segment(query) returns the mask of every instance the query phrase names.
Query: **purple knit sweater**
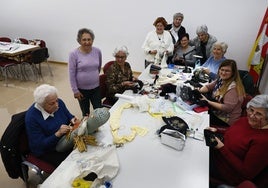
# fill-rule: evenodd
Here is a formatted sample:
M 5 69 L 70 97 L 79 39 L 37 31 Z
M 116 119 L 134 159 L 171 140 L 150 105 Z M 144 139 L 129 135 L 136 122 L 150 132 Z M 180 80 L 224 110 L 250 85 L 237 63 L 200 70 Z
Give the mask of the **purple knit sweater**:
M 89 53 L 84 53 L 80 52 L 79 48 L 77 48 L 70 53 L 69 58 L 69 78 L 71 86 L 73 92 L 76 93 L 78 92 L 78 88 L 81 89 L 93 89 L 99 86 L 99 73 L 101 69 L 102 63 L 102 55 L 101 50 L 95 47 L 92 47 L 92 51 Z

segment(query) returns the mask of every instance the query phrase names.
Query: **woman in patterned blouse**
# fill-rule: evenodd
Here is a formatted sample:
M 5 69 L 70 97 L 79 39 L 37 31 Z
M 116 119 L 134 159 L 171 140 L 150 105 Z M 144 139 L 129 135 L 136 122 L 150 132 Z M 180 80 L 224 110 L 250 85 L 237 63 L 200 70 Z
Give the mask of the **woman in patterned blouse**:
M 138 79 L 134 77 L 133 76 L 132 70 L 130 64 L 126 61 L 127 57 L 129 54 L 128 50 L 126 46 L 121 46 L 123 47 L 115 48 L 113 55 L 115 59 L 114 63 L 110 66 L 106 74 L 107 74 L 107 80 L 108 96 L 107 98 L 115 103 L 118 100 L 115 96 L 116 92 L 122 94 L 125 90 L 132 89 L 136 86 L 136 82 L 134 82 Z

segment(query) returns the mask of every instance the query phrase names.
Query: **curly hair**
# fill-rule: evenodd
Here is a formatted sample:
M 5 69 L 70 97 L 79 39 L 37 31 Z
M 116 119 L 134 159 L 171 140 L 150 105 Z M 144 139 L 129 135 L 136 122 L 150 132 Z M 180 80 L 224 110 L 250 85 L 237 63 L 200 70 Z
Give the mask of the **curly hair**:
M 155 26 L 159 23 L 161 23 L 165 26 L 163 27 L 166 27 L 168 23 L 167 22 L 165 18 L 163 17 L 159 17 L 154 21 L 153 25 Z
M 91 29 L 83 28 L 79 30 L 77 34 L 77 42 L 80 43 L 82 36 L 84 33 L 90 34 L 91 37 L 94 42 L 95 37 L 94 33 Z

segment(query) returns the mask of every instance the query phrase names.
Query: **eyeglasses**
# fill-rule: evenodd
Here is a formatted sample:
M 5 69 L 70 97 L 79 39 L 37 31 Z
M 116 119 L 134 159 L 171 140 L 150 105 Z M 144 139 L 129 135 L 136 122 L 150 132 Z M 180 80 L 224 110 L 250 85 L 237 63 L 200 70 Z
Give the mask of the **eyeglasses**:
M 116 58 L 121 59 L 125 59 L 127 57 L 125 56 L 115 56 Z
M 229 73 L 233 71 L 226 69 L 222 69 L 221 67 L 220 71 L 223 72 Z
M 264 115 L 262 113 L 255 110 L 251 107 L 249 107 L 248 109 L 247 107 L 247 112 L 249 116 L 254 116 L 258 119 L 260 119 L 264 117 Z

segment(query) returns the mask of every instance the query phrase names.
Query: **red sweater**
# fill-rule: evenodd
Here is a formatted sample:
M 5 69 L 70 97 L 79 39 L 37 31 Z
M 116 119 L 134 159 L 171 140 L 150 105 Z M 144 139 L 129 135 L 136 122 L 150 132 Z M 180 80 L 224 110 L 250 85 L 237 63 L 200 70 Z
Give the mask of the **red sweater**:
M 235 123 L 228 129 L 224 135 L 224 146 L 218 150 L 213 148 L 212 155 L 212 161 L 221 177 L 218 177 L 225 180 L 225 182 L 231 185 L 236 185 L 240 183 L 245 180 L 253 180 L 263 169 L 268 167 L 268 129 L 257 129 L 251 128 L 248 122 L 247 117 L 243 117 Z

